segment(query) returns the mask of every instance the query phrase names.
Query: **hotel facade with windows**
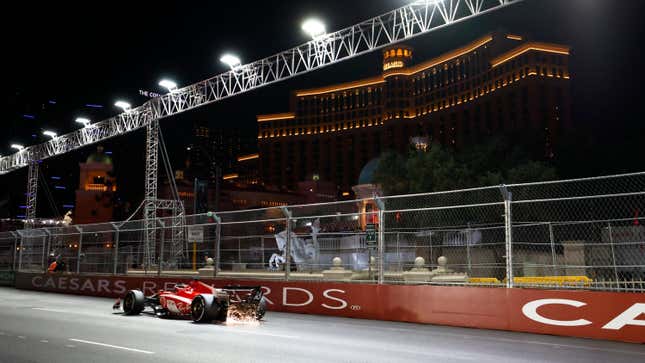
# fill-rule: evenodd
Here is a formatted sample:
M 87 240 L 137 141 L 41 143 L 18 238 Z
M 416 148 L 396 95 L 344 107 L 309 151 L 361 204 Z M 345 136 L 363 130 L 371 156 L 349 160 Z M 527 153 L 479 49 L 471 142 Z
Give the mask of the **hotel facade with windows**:
M 315 179 L 333 182 L 343 191 L 351 191 L 365 165 L 386 150 L 407 151 L 413 139 L 416 143 L 438 142 L 445 146 L 457 149 L 499 133 L 524 133 L 541 139 L 546 159 L 552 157 L 563 130 L 570 127 L 571 117 L 569 58 L 570 50 L 567 46 L 525 40 L 521 35 L 496 34 L 485 36 L 439 57 L 413 64 L 413 49 L 404 45 L 394 46 L 383 50 L 383 73 L 376 77 L 314 89 L 296 91 L 292 95 L 291 112 L 257 116 L 260 175 L 263 183 L 285 190 L 295 190 L 299 182 Z

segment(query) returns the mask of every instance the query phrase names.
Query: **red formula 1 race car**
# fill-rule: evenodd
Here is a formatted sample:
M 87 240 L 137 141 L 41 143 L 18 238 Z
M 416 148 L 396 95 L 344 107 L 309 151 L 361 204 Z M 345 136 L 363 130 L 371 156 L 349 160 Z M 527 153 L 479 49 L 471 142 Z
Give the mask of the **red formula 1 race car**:
M 122 305 L 119 298 L 112 308 L 117 311 L 122 307 L 125 315 L 137 315 L 143 312 L 147 308 L 151 308 L 153 313 L 159 317 L 191 317 L 194 322 L 203 323 L 216 321 L 225 323 L 229 317 L 236 320 L 261 320 L 266 313 L 266 300 L 263 296 L 263 291 L 261 287 L 228 286 L 222 289 L 217 289 L 198 280 L 194 280 L 187 284 L 178 284 L 171 290 L 162 290 L 147 298 L 141 290 L 131 290 L 124 296 Z

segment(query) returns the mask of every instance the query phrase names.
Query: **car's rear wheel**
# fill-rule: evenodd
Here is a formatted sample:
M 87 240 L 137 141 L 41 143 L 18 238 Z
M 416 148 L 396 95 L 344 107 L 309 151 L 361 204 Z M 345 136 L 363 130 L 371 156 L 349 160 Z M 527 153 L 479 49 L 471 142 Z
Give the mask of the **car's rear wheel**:
M 123 301 L 123 309 L 126 315 L 138 315 L 144 310 L 145 306 L 145 297 L 142 291 L 138 290 L 131 290 L 127 292 L 127 293 Z
M 191 304 L 191 315 L 194 322 L 201 323 L 211 322 L 217 318 L 220 312 L 220 306 L 216 299 L 214 295 L 208 294 L 201 294 L 194 298 Z
M 221 323 L 225 323 L 227 321 L 228 313 L 228 305 L 226 301 L 221 301 L 219 307 L 219 311 L 215 320 Z

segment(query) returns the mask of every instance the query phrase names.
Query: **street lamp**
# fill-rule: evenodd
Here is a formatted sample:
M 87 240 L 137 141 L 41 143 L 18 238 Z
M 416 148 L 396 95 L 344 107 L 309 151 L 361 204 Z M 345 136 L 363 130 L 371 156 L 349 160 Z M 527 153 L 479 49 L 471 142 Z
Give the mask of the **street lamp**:
M 317 18 L 312 18 L 305 21 L 302 25 L 302 30 L 309 35 L 315 40 L 325 35 L 326 35 L 326 31 L 325 24 Z
M 131 107 L 130 103 L 123 101 L 118 100 L 115 104 L 116 107 L 123 109 L 124 112 L 129 112 L 131 108 Z
M 159 86 L 166 88 L 171 93 L 175 90 L 177 89 L 177 84 L 171 80 L 163 79 L 163 80 L 159 82 Z
M 435 4 L 445 1 L 443 0 L 418 0 L 413 2 L 413 5 L 420 5 Z
M 15 149 L 19 151 L 23 150 L 25 147 L 23 145 L 17 144 L 12 144 L 11 147 L 13 149 Z
M 89 127 L 91 121 L 89 119 L 85 118 L 77 118 L 75 121 L 75 122 L 83 124 L 85 128 Z
M 232 70 L 241 66 L 241 62 L 240 58 L 234 55 L 230 54 L 224 54 L 220 59 L 221 62 L 228 65 Z
M 43 135 L 50 137 L 53 139 L 57 137 L 57 134 L 55 132 L 47 130 L 45 130 L 44 132 L 43 130 Z

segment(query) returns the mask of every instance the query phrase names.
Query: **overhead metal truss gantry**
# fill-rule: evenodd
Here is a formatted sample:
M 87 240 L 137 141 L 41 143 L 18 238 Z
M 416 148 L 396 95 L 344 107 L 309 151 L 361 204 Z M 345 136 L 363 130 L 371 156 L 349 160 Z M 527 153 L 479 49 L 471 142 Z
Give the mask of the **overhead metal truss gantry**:
M 55 138 L 45 143 L 28 147 L 16 153 L 0 159 L 0 176 L 31 164 L 36 168 L 37 163 L 48 158 L 70 152 L 83 147 L 145 127 L 147 131 L 145 194 L 145 218 L 153 227 L 156 214 L 158 155 L 158 140 L 159 120 L 203 106 L 359 56 L 390 45 L 523 1 L 519 0 L 418 0 L 392 11 L 338 31 L 320 36 L 304 44 L 251 63 L 238 66 L 229 71 L 153 99 L 136 108 L 90 126 Z M 35 212 L 36 194 L 31 194 L 31 177 L 38 174 L 30 172 L 28 210 Z M 146 243 L 151 243 L 146 236 Z

